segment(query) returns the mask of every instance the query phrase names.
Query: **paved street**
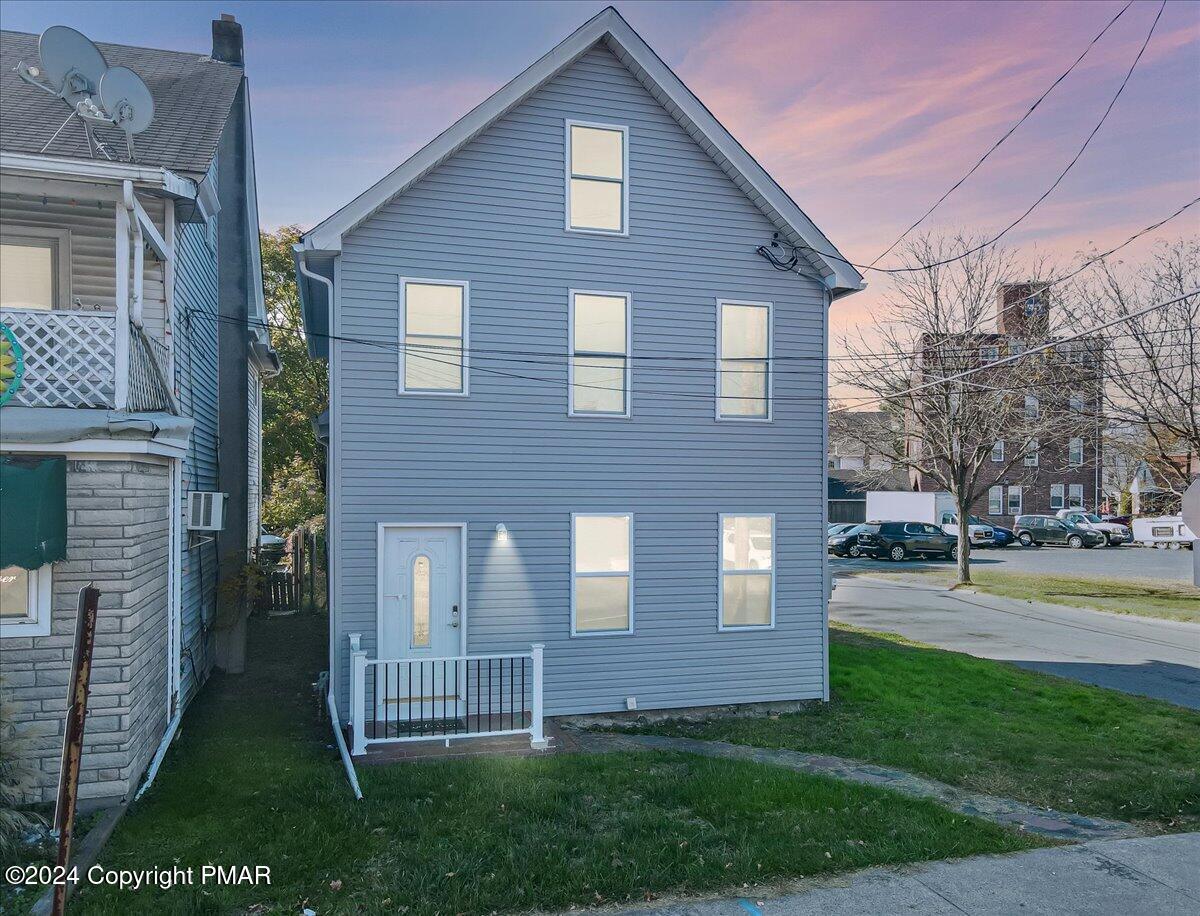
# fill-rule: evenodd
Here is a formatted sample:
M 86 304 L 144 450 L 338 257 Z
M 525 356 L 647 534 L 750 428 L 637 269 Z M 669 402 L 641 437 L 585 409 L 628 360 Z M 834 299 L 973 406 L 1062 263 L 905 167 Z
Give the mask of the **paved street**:
M 1131 577 L 1191 583 L 1193 553 L 1188 550 L 1163 550 L 1135 547 L 1097 548 L 1089 550 L 1074 550 L 1056 547 L 1028 548 L 1011 546 L 1003 549 L 976 550 L 972 554 L 972 564 L 981 569 L 992 569 L 1017 572 L 1046 572 L 1088 576 L 1093 575 L 1120 578 Z M 867 568 L 888 569 L 887 562 L 870 560 L 854 561 L 831 558 L 835 571 L 851 563 Z M 950 564 L 936 561 L 927 565 L 949 568 Z M 915 568 L 916 563 L 908 560 L 901 569 Z
M 1193 833 L 1127 840 L 1113 840 L 999 856 L 986 856 L 899 868 L 878 868 L 834 878 L 801 882 L 783 893 L 763 897 L 760 890 L 745 891 L 752 896 L 654 904 L 622 912 L 654 913 L 660 916 L 818 916 L 873 916 L 877 914 L 1054 914 L 1058 916 L 1126 916 L 1190 914 L 1200 913 L 1200 834 Z
M 829 614 L 834 620 L 873 630 L 898 633 L 914 640 L 986 658 L 1009 661 L 1029 668 L 1200 709 L 1200 625 L 1106 614 L 1098 612 L 870 579 L 837 576 Z M 1190 561 L 1191 553 L 1171 552 Z M 833 569 L 848 567 L 840 560 Z M 1157 555 L 1162 551 L 1137 551 Z M 1068 551 L 1054 551 L 1060 558 Z M 1086 552 L 1070 551 L 1072 556 Z

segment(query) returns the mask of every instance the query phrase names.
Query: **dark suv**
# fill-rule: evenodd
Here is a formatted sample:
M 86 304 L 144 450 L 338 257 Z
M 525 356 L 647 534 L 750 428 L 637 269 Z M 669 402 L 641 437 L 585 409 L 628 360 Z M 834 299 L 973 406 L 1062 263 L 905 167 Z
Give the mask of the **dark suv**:
M 956 560 L 958 549 L 957 536 L 946 535 L 938 525 L 920 522 L 868 522 L 861 527 L 858 534 L 858 544 L 863 554 L 899 562 L 909 556 L 937 556 Z
M 1105 537 L 1101 532 L 1076 526 L 1056 517 L 1035 515 L 1023 515 L 1016 518 L 1014 528 L 1019 543 L 1024 546 L 1060 545 L 1076 549 L 1083 548 L 1091 548 L 1105 543 Z

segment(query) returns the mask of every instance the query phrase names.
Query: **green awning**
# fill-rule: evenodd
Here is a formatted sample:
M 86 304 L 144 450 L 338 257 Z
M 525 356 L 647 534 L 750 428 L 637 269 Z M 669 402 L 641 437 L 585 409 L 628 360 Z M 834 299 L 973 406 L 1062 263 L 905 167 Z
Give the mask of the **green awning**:
M 0 456 L 0 568 L 16 566 L 31 570 L 66 558 L 66 463 L 64 457 L 28 457 L 16 455 Z

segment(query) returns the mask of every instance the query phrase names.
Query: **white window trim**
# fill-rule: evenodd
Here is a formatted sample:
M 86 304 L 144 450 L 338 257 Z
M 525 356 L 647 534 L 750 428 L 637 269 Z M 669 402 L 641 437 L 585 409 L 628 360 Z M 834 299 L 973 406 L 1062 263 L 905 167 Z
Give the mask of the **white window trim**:
M 399 375 L 398 380 L 398 393 L 405 396 L 464 397 L 469 396 L 469 376 L 470 282 L 465 280 L 434 279 L 398 276 L 399 315 L 398 336 L 399 351 L 398 358 Z M 458 287 L 462 289 L 463 301 L 462 328 L 462 387 L 460 391 L 417 389 L 408 390 L 405 386 L 406 334 L 406 290 L 408 284 L 420 284 Z
M 575 638 L 586 638 L 630 635 L 634 634 L 635 616 L 635 571 L 635 517 L 632 511 L 618 511 L 614 512 L 572 512 L 570 518 L 570 637 Z M 604 517 L 628 518 L 628 549 L 629 567 L 627 572 L 592 572 L 576 575 L 576 519 L 582 518 Z M 629 582 L 629 619 L 627 628 L 619 630 L 576 630 L 576 578 L 621 577 L 627 575 Z
M 1019 485 L 1014 485 L 1007 488 L 1004 507 L 1007 511 L 1004 514 L 1016 516 L 1023 514 L 1023 487 Z M 1013 512 L 1011 498 L 1014 491 L 1017 498 L 1017 503 L 1016 510 Z
M 724 298 L 716 298 L 715 403 L 714 412 L 717 422 L 753 422 L 758 423 L 773 422 L 774 391 L 773 382 L 773 354 L 774 342 L 773 323 L 774 313 L 773 302 Z M 727 305 L 766 307 L 767 311 L 767 367 L 766 388 L 767 410 L 765 416 L 757 417 L 723 415 L 721 411 L 722 406 L 721 383 L 723 308 Z
M 564 119 L 564 228 L 566 232 L 614 237 L 629 237 L 629 127 L 625 125 L 594 122 L 572 119 Z M 572 167 L 572 149 L 571 130 L 573 126 L 616 131 L 622 133 L 622 178 L 619 182 L 622 186 L 622 227 L 620 231 L 592 228 L 572 227 L 571 222 L 571 177 L 606 181 L 612 183 L 618 183 L 615 179 L 599 176 L 592 176 L 581 173 L 573 176 Z
M 1084 510 L 1084 503 L 1085 497 L 1084 484 L 1068 484 L 1067 491 L 1067 508 Z M 1078 493 L 1078 504 L 1074 504 L 1075 497 L 1074 493 Z
M 1068 465 L 1071 467 L 1082 467 L 1085 462 L 1085 445 L 1082 437 L 1070 437 L 1068 444 Z M 1078 443 L 1078 460 L 1075 460 L 1075 443 Z
M 996 485 L 989 487 L 988 496 L 988 515 L 1001 515 L 1005 514 L 1005 502 L 1004 487 L 1000 485 Z M 993 503 L 994 494 L 997 497 Z
M 1030 441 L 1028 449 L 1023 457 L 1023 466 L 1030 467 L 1040 467 L 1040 445 L 1039 441 L 1035 439 Z
M 737 632 L 773 630 L 776 626 L 776 598 L 778 545 L 777 541 L 775 513 L 769 513 L 744 511 L 740 512 L 719 513 L 717 523 L 717 632 Z M 766 517 L 770 519 L 771 529 L 772 565 L 770 571 L 771 577 L 770 596 L 770 624 L 740 625 L 728 626 L 723 623 L 723 607 L 724 579 L 725 575 L 761 574 L 764 570 L 727 570 L 723 568 L 724 530 L 724 522 L 726 518 L 738 518 L 741 517 Z
M 990 460 L 994 463 L 1003 463 L 1005 459 L 1005 440 L 994 440 L 993 447 L 990 456 Z M 999 445 L 999 455 L 997 456 L 996 446 Z
M 1084 399 L 1082 393 L 1073 391 L 1069 394 L 1068 401 L 1069 409 L 1073 412 L 1082 413 L 1084 410 Z
M 9 638 L 47 636 L 51 631 L 52 607 L 52 566 L 47 564 L 29 572 L 29 599 L 35 616 L 22 620 L 0 622 L 0 638 Z
M 632 362 L 632 294 L 627 292 L 592 290 L 570 288 L 568 292 L 567 356 L 568 376 L 567 396 L 569 417 L 582 417 L 608 419 L 627 419 L 631 417 L 632 388 L 631 368 Z M 590 295 L 623 298 L 625 302 L 625 363 L 623 376 L 624 394 L 624 413 L 611 412 L 583 411 L 575 409 L 573 400 L 575 357 L 574 349 L 575 299 L 577 295 Z
M 1040 415 L 1040 401 L 1036 396 L 1030 395 L 1025 396 L 1023 417 L 1026 419 L 1038 419 Z
M 6 242 L 19 244 L 20 239 L 47 239 L 56 241 L 54 291 L 53 309 L 72 309 L 71 268 L 71 233 L 69 229 L 60 229 L 6 222 L 0 225 L 0 243 Z
M 1055 510 L 1066 508 L 1066 488 L 1064 484 L 1052 484 L 1050 487 L 1050 509 Z M 1055 503 L 1056 499 L 1058 502 L 1057 506 Z

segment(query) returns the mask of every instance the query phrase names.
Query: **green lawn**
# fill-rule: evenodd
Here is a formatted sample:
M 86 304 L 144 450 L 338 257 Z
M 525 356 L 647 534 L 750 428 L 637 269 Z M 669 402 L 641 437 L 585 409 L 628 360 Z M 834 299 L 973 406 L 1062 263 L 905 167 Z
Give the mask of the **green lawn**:
M 296 912 L 308 905 L 320 914 L 354 912 L 463 913 L 561 908 L 645 899 L 649 895 L 725 889 L 873 865 L 1028 848 L 1038 842 L 991 824 L 958 816 L 930 802 L 763 765 L 676 754 L 563 755 L 536 759 L 496 758 L 359 768 L 366 800 L 354 801 L 308 686 L 325 659 L 321 619 L 308 616 L 251 622 L 253 672 L 241 678 L 215 678 L 191 710 L 152 791 L 125 817 L 101 859 L 110 868 L 219 863 L 271 866 L 271 887 L 152 890 L 136 894 L 91 888 L 76 898 L 80 913 Z
M 845 756 L 897 767 L 972 789 L 1073 812 L 1117 818 L 1171 831 L 1200 827 L 1200 713 L 1167 704 L 1026 671 L 1013 666 L 906 642 L 900 637 L 836 627 L 831 630 L 830 660 L 833 701 L 795 714 L 758 718 L 730 718 L 694 723 L 679 721 L 643 726 L 638 730 Z
M 990 594 L 1023 600 L 1031 600 L 1116 613 L 1200 623 L 1200 588 L 1186 584 L 1131 578 L 1122 579 L 1011 572 L 986 569 L 972 569 L 972 587 Z M 868 569 L 857 571 L 864 575 L 950 587 L 957 581 L 954 568 Z

